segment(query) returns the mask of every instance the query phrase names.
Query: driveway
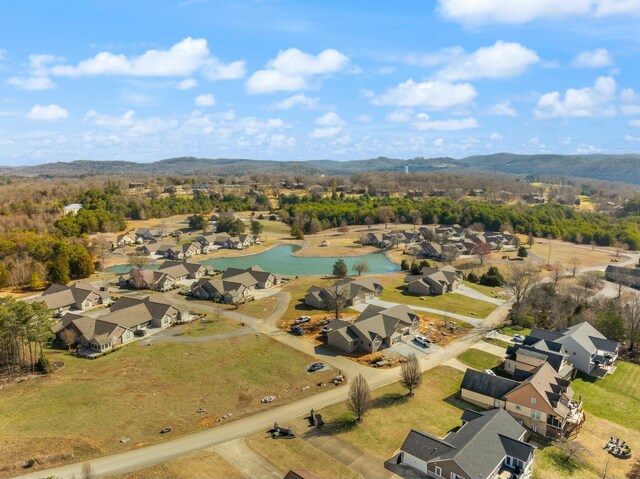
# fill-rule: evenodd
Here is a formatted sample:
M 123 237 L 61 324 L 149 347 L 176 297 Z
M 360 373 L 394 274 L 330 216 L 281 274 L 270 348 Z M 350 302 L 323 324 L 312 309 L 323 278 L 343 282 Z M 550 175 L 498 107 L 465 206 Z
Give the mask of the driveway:
M 246 445 L 244 438 L 240 438 L 214 446 L 213 450 L 229 462 L 236 469 L 248 478 L 281 479 L 283 474 L 261 456 L 256 453 Z
M 384 354 L 389 353 L 396 353 L 406 358 L 409 354 L 415 354 L 419 358 L 420 358 L 433 353 L 439 349 L 439 346 L 433 344 L 428 348 L 426 348 L 411 339 L 407 339 L 406 341 L 402 341 L 395 344 L 390 347 L 380 351 Z
M 461 284 L 456 288 L 454 292 L 474 299 L 480 300 L 494 304 L 499 305 L 504 304 L 505 300 L 500 299 L 488 296 L 468 286 Z

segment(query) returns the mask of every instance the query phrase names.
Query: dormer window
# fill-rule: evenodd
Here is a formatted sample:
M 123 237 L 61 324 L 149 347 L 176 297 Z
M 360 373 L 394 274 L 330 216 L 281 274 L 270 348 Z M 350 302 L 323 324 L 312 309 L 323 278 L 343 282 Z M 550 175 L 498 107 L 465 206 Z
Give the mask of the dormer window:
M 532 398 L 530 400 L 531 404 L 535 405 L 537 401 L 538 400 L 534 397 L 530 397 Z

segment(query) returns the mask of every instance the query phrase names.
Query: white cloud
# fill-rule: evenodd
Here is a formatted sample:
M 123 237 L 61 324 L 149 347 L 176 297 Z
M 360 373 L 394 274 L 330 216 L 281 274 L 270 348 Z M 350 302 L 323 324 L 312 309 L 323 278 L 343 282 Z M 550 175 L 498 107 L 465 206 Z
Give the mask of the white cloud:
M 523 46 L 519 43 L 511 42 L 497 41 L 494 45 L 480 48 L 474 52 L 469 54 L 460 53 L 452 57 L 448 64 L 436 73 L 436 77 L 442 80 L 448 81 L 469 80 L 481 78 L 508 78 L 522 74 L 527 68 L 540 60 L 536 52 Z
M 475 128 L 480 127 L 476 119 L 471 117 L 460 119 L 438 120 L 429 120 L 427 115 L 423 115 L 423 119 L 419 117 L 422 115 L 418 115 L 419 119 L 412 124 L 413 127 L 418 130 L 434 130 L 451 131 Z
M 279 51 L 275 59 L 268 61 L 266 69 L 257 71 L 248 79 L 246 86 L 249 93 L 270 93 L 278 91 L 295 91 L 309 88 L 309 80 L 314 76 L 334 73 L 345 69 L 349 63 L 349 59 L 339 51 L 332 49 L 327 49 L 314 56 L 294 48 Z
M 345 122 L 336 112 L 328 112 L 315 119 L 314 123 L 321 127 L 314 129 L 310 135 L 312 138 L 319 139 L 334 137 L 341 133 Z
M 640 141 L 640 137 L 636 136 L 628 135 L 628 134 L 624 136 L 624 139 L 627 141 L 631 141 L 635 142 L 636 141 Z
M 94 110 L 90 110 L 85 116 L 85 120 L 90 122 L 97 126 L 113 129 L 120 129 L 130 136 L 139 136 L 150 135 L 178 127 L 178 122 L 173 119 L 167 119 L 159 117 L 136 118 L 135 111 L 130 110 L 119 116 L 113 116 L 100 114 Z
M 277 103 L 276 103 L 275 107 L 278 109 L 288 110 L 293 108 L 299 106 L 304 109 L 312 109 L 318 106 L 320 99 L 318 98 L 312 98 L 305 95 L 301 93 L 302 94 L 297 94 L 287 98 Z
M 614 64 L 613 58 L 607 50 L 603 48 L 599 48 L 592 51 L 585 51 L 580 53 L 572 60 L 571 64 L 573 67 L 584 68 L 601 68 L 610 66 Z
M 621 91 L 620 95 L 620 99 L 622 103 L 620 108 L 621 112 L 625 115 L 640 115 L 640 95 L 636 94 L 634 90 L 630 88 L 626 88 Z
M 296 142 L 295 138 L 282 134 L 273 134 L 269 139 L 269 148 L 287 148 L 295 146 Z
M 187 78 L 185 79 L 180 81 L 176 84 L 176 88 L 184 91 L 197 87 L 198 83 L 196 79 L 192 78 Z
M 212 94 L 202 94 L 195 97 L 194 102 L 196 106 L 206 107 L 209 106 L 214 106 L 216 102 L 216 97 Z
M 401 110 L 396 110 L 388 114 L 385 118 L 388 121 L 395 123 L 401 123 L 410 122 L 414 118 L 414 114 L 412 110 L 408 109 Z
M 581 117 L 604 116 L 611 116 L 615 114 L 615 108 L 611 106 L 611 102 L 615 99 L 617 87 L 615 80 L 611 77 L 598 77 L 593 87 L 586 87 L 578 89 L 570 88 L 563 95 L 557 91 L 544 94 L 540 98 L 538 102 L 537 109 L 533 112 L 537 118 L 560 117 Z
M 440 81 L 429 81 L 417 83 L 410 78 L 409 80 L 389 89 L 381 95 L 373 98 L 373 103 L 378 106 L 383 105 L 387 105 L 405 107 L 420 107 L 430 110 L 443 110 L 448 108 L 469 104 L 477 95 L 477 90 L 471 85 L 466 83 L 456 84 Z
M 629 120 L 628 123 L 630 126 L 635 127 L 640 127 L 640 119 L 636 119 L 634 120 Z
M 51 121 L 63 119 L 67 118 L 69 115 L 69 111 L 55 104 L 44 106 L 37 104 L 30 111 L 27 115 L 27 118 L 34 120 Z
M 203 75 L 212 80 L 241 78 L 245 74 L 244 63 L 239 61 L 228 64 L 223 64 L 216 58 L 211 56 L 208 48 L 206 39 L 195 39 L 188 37 L 172 46 L 167 50 L 148 50 L 141 55 L 129 57 L 123 54 L 115 54 L 107 51 L 101 52 L 91 58 L 82 61 L 75 65 L 55 65 L 49 68 L 50 73 L 57 76 L 81 76 L 114 75 L 151 77 L 185 77 L 201 71 Z
M 361 114 L 356 117 L 356 119 L 357 121 L 363 123 L 370 123 L 372 120 L 371 116 L 370 116 L 366 114 Z
M 511 106 L 510 101 L 507 101 L 499 103 L 490 106 L 488 111 L 490 115 L 503 116 L 515 117 L 518 115 L 516 110 Z
M 490 136 L 490 140 L 498 141 L 503 139 L 503 136 L 500 134 L 496 132 L 492 132 Z
M 523 24 L 531 21 L 540 20 L 558 19 L 573 16 L 584 16 L 601 17 L 613 15 L 640 15 L 640 3 L 636 0 L 565 0 L 559 2 L 555 0 L 518 0 L 516 7 L 512 0 L 438 0 L 438 11 L 444 17 L 469 26 L 495 23 L 504 24 Z
M 575 151 L 576 154 L 590 154 L 599 153 L 603 150 L 592 145 L 590 144 L 585 144 L 583 143 L 578 146 Z
M 24 90 L 46 90 L 56 87 L 55 83 L 46 77 L 15 77 L 11 77 L 7 80 L 7 84 L 11 85 Z

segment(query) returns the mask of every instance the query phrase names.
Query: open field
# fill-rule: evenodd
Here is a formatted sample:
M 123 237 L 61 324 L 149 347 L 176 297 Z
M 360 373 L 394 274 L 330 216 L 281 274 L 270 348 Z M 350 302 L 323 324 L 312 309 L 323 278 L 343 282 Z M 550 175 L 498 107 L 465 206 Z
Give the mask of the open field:
M 457 357 L 458 360 L 470 367 L 481 371 L 488 369 L 492 369 L 499 365 L 502 360 L 502 358 L 478 349 L 471 348 L 466 351 Z
M 199 337 L 209 336 L 224 333 L 241 327 L 238 321 L 227 318 L 223 317 L 216 319 L 209 317 L 203 320 L 193 322 L 176 328 L 180 328 L 179 334 L 182 336 Z
M 568 267 L 574 258 L 579 262 L 579 267 L 585 267 L 610 264 L 611 259 L 615 257 L 614 251 L 611 254 L 593 250 L 587 247 L 580 247 L 572 246 L 568 243 L 563 243 L 552 241 L 550 261 L 551 264 L 559 263 Z M 528 251 L 534 254 L 546 262 L 549 254 L 549 246 L 548 241 L 537 239 L 535 243 Z
M 497 287 L 492 287 L 481 285 L 477 283 L 472 283 L 467 281 L 463 281 L 464 285 L 481 293 L 489 297 L 500 298 L 505 297 L 505 292 L 503 288 Z
M 275 440 L 263 433 L 256 433 L 246 438 L 247 445 L 255 452 L 263 457 L 285 475 L 289 470 L 298 469 L 306 470 L 321 478 L 342 478 L 356 479 L 361 478 L 360 474 L 351 469 L 329 455 L 300 438 L 281 440 Z
M 263 298 L 249 302 L 239 306 L 236 312 L 249 316 L 261 319 L 266 318 L 273 314 L 279 301 L 273 296 Z
M 350 442 L 383 459 L 388 459 L 400 447 L 411 428 L 444 437 L 449 430 L 460 425 L 460 416 L 464 408 L 470 406 L 456 398 L 463 372 L 444 366 L 440 366 L 423 373 L 423 383 L 416 391 L 414 398 L 406 398 L 406 391 L 398 382 L 372 392 L 373 408 L 366 414 L 364 423 L 356 426 L 353 421 L 354 416 L 343 403 L 320 411 L 326 423 L 324 430 L 326 434 L 334 434 L 346 441 Z
M 64 361 L 65 367 L 49 377 L 4 386 L 0 403 L 0 440 L 3 444 L 0 467 L 0 475 L 13 476 L 18 465 L 29 458 L 49 458 L 48 467 L 69 460 L 72 453 L 75 461 L 101 454 L 117 452 L 133 446 L 144 445 L 213 426 L 224 414 L 249 415 L 272 406 L 259 403 L 264 395 L 278 396 L 274 404 L 281 404 L 315 393 L 319 381 L 329 382 L 331 371 L 308 375 L 303 368 L 314 359 L 262 335 L 258 338 L 247 336 L 209 343 L 163 343 L 150 346 L 129 345 L 116 352 L 92 361 L 72 357 L 60 351 L 50 351 L 51 361 Z M 160 436 L 158 431 L 167 426 L 173 427 L 172 434 Z M 118 441 L 123 437 L 131 438 L 127 446 Z M 196 414 L 198 407 L 206 409 L 207 414 Z
M 479 300 L 455 293 L 447 293 L 443 295 L 433 296 L 420 296 L 407 293 L 404 289 L 403 275 L 398 274 L 385 276 L 389 278 L 383 282 L 384 289 L 379 299 L 387 301 L 436 309 L 452 313 L 468 316 L 475 316 L 479 318 L 484 318 L 494 310 L 497 306 L 491 303 Z
M 612 422 L 635 430 L 640 433 L 640 366 L 624 361 L 618 361 L 616 371 L 602 379 L 598 380 L 579 374 L 571 384 L 576 394 L 582 395 L 585 409 L 590 413 Z
M 231 464 L 218 454 L 211 450 L 207 449 L 158 465 L 142 469 L 126 474 L 114 476 L 110 479 L 209 479 L 213 478 L 228 479 L 243 479 L 246 477 L 235 469 Z

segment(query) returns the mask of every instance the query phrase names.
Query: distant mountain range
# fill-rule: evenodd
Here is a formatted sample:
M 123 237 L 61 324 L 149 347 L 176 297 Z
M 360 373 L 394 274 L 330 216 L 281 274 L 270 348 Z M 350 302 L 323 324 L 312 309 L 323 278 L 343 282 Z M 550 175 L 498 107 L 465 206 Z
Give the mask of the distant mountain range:
M 225 176 L 234 176 L 253 173 L 345 175 L 360 172 L 389 171 L 402 172 L 407 165 L 410 172 L 425 171 L 475 171 L 515 174 L 531 174 L 552 177 L 577 177 L 640 184 L 640 154 L 609 155 L 605 154 L 579 155 L 523 155 L 507 153 L 498 153 L 490 155 L 478 155 L 459 159 L 447 158 L 415 158 L 406 160 L 381 157 L 373 159 L 344 161 L 324 160 L 300 161 L 283 161 L 240 159 L 211 159 L 188 157 L 174 158 L 148 163 L 117 161 L 79 161 L 50 163 L 36 166 L 0 168 L 0 173 L 9 174 L 66 177 L 80 177 L 89 175 L 122 174 L 132 175 L 139 174 L 189 175 L 210 174 Z

